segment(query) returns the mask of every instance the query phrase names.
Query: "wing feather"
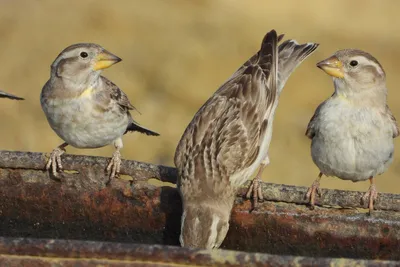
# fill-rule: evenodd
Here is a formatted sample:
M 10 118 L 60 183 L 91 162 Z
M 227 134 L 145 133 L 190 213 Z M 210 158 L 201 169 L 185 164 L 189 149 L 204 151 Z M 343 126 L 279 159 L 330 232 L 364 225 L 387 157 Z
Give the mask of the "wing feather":
M 114 101 L 124 109 L 129 110 L 136 110 L 136 109 L 130 102 L 126 94 L 116 85 L 105 77 L 101 76 L 103 83 L 106 85 L 105 88 L 111 99 Z
M 308 124 L 307 129 L 305 134 L 309 139 L 313 139 L 313 138 L 318 130 L 318 121 L 320 117 L 320 111 L 321 109 L 324 105 L 326 101 L 324 101 L 319 105 L 313 115 Z
M 277 90 L 276 86 L 277 78 L 277 36 L 275 31 L 270 31 L 263 40 L 262 47 L 256 60 L 236 73 L 216 91 L 214 95 L 207 101 L 197 113 L 185 131 L 178 145 L 175 155 L 175 164 L 178 168 L 181 186 L 186 180 L 190 180 L 192 184 L 197 184 L 209 194 L 217 195 L 223 194 L 224 188 L 218 190 L 214 184 L 218 183 L 228 185 L 230 176 L 250 166 L 257 157 L 261 140 L 261 134 L 266 130 L 261 128 L 269 125 L 264 122 L 271 112 L 277 98 Z M 202 183 L 194 181 L 201 179 Z
M 389 118 L 389 120 L 392 126 L 393 134 L 393 138 L 394 138 L 398 137 L 400 133 L 398 124 L 395 117 L 394 116 L 390 109 L 388 105 L 386 105 L 386 113 Z

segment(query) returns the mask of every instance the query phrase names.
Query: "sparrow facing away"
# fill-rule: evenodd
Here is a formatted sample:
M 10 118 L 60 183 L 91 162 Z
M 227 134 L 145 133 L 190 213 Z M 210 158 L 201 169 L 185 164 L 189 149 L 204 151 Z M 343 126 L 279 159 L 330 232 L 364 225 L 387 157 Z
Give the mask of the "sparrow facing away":
M 99 45 L 88 43 L 82 43 L 69 46 L 60 53 L 51 66 L 51 77 L 44 86 L 41 93 L 41 105 L 51 127 L 65 142 L 53 150 L 46 166 L 47 170 L 52 169 L 53 176 L 57 176 L 57 168 L 62 170 L 61 155 L 65 152 L 65 148 L 68 144 L 78 148 L 99 148 L 113 143 L 116 149 L 106 170 L 111 172 L 110 179 L 119 174 L 121 159 L 120 149 L 123 147 L 122 136 L 129 131 L 136 131 L 149 135 L 156 136 L 160 135 L 141 126 L 133 120 L 129 111 L 135 109 L 124 92 L 108 79 L 100 75 L 102 70 L 122 60 Z
M 15 100 L 24 100 L 24 98 L 21 98 L 11 94 L 5 92 L 0 90 L 0 98 L 7 98 Z
M 364 51 L 353 49 L 346 49 L 337 52 L 329 58 L 318 63 L 317 66 L 333 77 L 335 91 L 333 95 L 321 104 L 317 108 L 307 127 L 306 135 L 312 140 L 311 147 L 311 154 L 314 162 L 320 170 L 319 176 L 308 191 L 307 196 L 310 200 L 311 208 L 315 203 L 315 192 L 319 194 L 319 182 L 322 175 L 335 176 L 341 179 L 355 182 L 369 179 L 371 184 L 369 189 L 363 198 L 364 202 L 368 200 L 370 213 L 373 209 L 373 203 L 377 196 L 377 192 L 374 181 L 374 177 L 386 171 L 393 160 L 394 146 L 393 138 L 399 136 L 399 129 L 395 119 L 387 104 L 386 75 L 380 63 L 372 56 Z
M 186 129 L 177 147 L 174 160 L 178 171 L 178 185 L 183 203 L 183 213 L 181 223 L 180 244 L 185 247 L 204 248 L 218 248 L 223 241 L 228 231 L 230 214 L 238 188 L 251 176 L 261 164 L 260 170 L 268 163 L 268 150 L 272 132 L 272 124 L 274 113 L 278 103 L 279 95 L 286 81 L 295 68 L 316 49 L 318 45 L 313 43 L 299 45 L 293 40 L 287 40 L 278 47 L 278 43 L 284 35 L 278 37 L 276 32 L 273 30 L 264 37 L 260 51 L 251 58 L 230 77 L 198 111 Z M 260 180 L 261 171 L 257 174 L 256 181 Z M 258 186 L 254 185 L 254 192 L 258 193 Z

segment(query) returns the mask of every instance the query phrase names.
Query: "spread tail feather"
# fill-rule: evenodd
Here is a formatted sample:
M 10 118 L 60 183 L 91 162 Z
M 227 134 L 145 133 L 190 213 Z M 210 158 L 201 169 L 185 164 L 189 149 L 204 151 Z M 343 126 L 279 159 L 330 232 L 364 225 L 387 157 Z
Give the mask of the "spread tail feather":
M 280 45 L 279 46 L 279 54 L 278 81 L 278 85 L 279 91 L 281 91 L 289 77 L 298 66 L 309 56 L 318 48 L 319 44 L 315 43 L 311 43 L 299 44 L 294 40 L 287 40 Z
M 271 69 L 271 73 L 277 73 L 277 91 L 280 93 L 289 77 L 298 66 L 318 48 L 319 44 L 315 43 L 311 43 L 299 44 L 294 40 L 289 39 L 280 44 L 277 52 L 278 64 L 274 64 L 274 66 L 278 65 L 278 69 Z M 261 50 L 254 55 L 241 66 L 228 80 L 228 81 L 243 73 L 247 68 L 249 66 L 259 63 L 263 70 L 269 70 L 268 65 L 272 62 L 268 60 L 267 56 L 274 56 L 273 53 L 267 53 L 271 50 L 271 46 L 276 46 L 276 44 L 283 40 L 284 34 L 277 36 L 275 29 L 267 33 L 263 40 Z

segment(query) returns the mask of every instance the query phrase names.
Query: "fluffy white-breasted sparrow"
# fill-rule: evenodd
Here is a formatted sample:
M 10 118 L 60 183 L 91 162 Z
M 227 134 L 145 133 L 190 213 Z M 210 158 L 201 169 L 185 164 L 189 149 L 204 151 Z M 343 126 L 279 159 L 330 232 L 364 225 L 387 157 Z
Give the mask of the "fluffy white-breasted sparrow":
M 312 207 L 315 203 L 315 193 L 318 192 L 319 184 L 322 175 L 335 176 L 344 180 L 359 181 L 370 180 L 371 186 L 362 199 L 369 202 L 368 207 L 372 212 L 374 199 L 378 196 L 374 182 L 374 177 L 385 172 L 393 160 L 394 146 L 393 138 L 399 136 L 399 130 L 396 121 L 387 104 L 386 76 L 383 67 L 374 57 L 364 51 L 353 49 L 339 50 L 332 56 L 318 63 L 317 66 L 333 77 L 335 92 L 329 99 L 320 104 L 308 125 L 306 135 L 312 140 L 311 147 L 311 154 L 314 162 L 320 170 L 319 176 L 307 193 Z
M 41 105 L 51 127 L 65 142 L 53 151 L 45 169 L 52 169 L 53 175 L 57 176 L 57 168 L 62 170 L 61 155 L 65 152 L 65 148 L 68 144 L 78 148 L 99 148 L 113 143 L 116 149 L 107 168 L 110 173 L 110 179 L 119 174 L 121 158 L 120 150 L 123 146 L 122 136 L 129 131 L 136 131 L 149 135 L 159 135 L 141 126 L 133 120 L 129 111 L 135 109 L 124 92 L 108 79 L 100 75 L 102 70 L 122 60 L 99 45 L 90 43 L 80 43 L 69 46 L 59 54 L 51 66 L 51 77 L 44 86 L 41 93 Z

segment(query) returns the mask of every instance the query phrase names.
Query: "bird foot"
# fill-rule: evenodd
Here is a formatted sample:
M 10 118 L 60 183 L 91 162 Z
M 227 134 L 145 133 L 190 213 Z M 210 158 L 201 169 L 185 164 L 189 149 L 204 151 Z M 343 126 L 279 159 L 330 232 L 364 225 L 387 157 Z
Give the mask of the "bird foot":
M 378 192 L 376 188 L 375 184 L 371 184 L 368 191 L 363 195 L 362 199 L 363 203 L 368 203 L 369 213 L 370 213 L 370 215 L 374 208 L 374 202 L 377 198 L 378 194 Z
M 319 189 L 320 184 L 318 180 L 315 180 L 312 185 L 308 190 L 306 194 L 306 199 L 310 199 L 310 203 L 311 209 L 314 209 L 315 205 L 315 194 L 317 193 L 319 197 L 321 197 L 321 193 L 320 188 Z
M 113 178 L 118 177 L 120 171 L 121 159 L 121 154 L 119 151 L 115 151 L 113 154 L 111 159 L 107 167 L 107 172 L 111 172 L 109 181 L 111 181 Z
M 253 200 L 253 206 L 252 210 L 258 209 L 257 208 L 258 206 L 258 202 L 262 202 L 264 200 L 262 192 L 262 189 L 260 184 L 261 180 L 259 177 L 255 177 L 251 183 L 251 184 L 246 194 L 246 198 L 250 199 L 252 196 Z
M 57 171 L 63 171 L 62 170 L 63 168 L 61 160 L 61 155 L 65 153 L 65 149 L 58 147 L 51 152 L 50 157 L 46 165 L 46 170 L 48 170 L 52 169 L 52 173 L 56 178 L 57 176 Z M 58 170 L 57 169 L 58 167 Z

